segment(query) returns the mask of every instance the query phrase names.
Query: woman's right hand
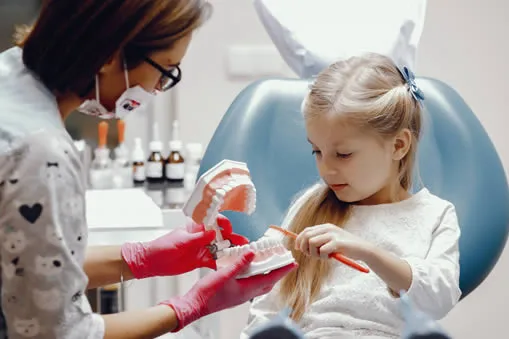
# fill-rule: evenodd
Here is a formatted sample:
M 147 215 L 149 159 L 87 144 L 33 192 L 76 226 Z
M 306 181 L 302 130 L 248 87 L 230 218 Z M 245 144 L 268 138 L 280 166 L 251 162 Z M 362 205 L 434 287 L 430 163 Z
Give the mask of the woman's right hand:
M 157 276 L 172 276 L 181 274 L 192 271 L 198 268 L 206 267 L 217 270 L 216 262 L 207 246 L 211 244 L 215 238 L 216 234 L 214 230 L 206 230 L 204 226 L 189 220 L 185 227 L 178 228 L 158 238 L 148 242 L 138 242 L 126 243 L 122 245 L 120 250 L 122 258 L 132 274 L 136 279 L 140 279 Z M 249 243 L 248 239 L 238 234 L 234 233 L 230 222 L 224 215 L 218 215 L 216 221 L 220 229 L 221 234 L 224 240 L 229 240 L 232 245 L 239 246 Z
M 235 278 L 250 265 L 255 256 L 253 252 L 248 252 L 242 256 L 231 266 L 220 269 L 209 274 L 200 280 L 182 297 L 175 297 L 162 303 L 173 308 L 176 314 L 178 321 L 178 327 L 172 331 L 174 332 L 178 331 L 194 321 L 207 315 L 239 305 L 256 297 L 265 294 L 269 292 L 277 282 L 289 272 L 298 266 L 294 263 L 273 271 L 265 275 L 259 275 L 241 279 Z

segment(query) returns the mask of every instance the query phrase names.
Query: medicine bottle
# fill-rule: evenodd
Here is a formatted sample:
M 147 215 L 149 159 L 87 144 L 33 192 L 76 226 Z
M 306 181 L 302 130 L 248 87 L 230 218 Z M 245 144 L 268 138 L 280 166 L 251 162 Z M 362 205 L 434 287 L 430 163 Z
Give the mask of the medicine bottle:
M 144 184 L 146 178 L 145 161 L 145 154 L 142 145 L 141 138 L 135 138 L 135 144 L 133 150 L 131 159 L 132 163 L 132 177 L 134 185 L 137 186 Z
M 185 174 L 185 160 L 181 153 L 182 149 L 182 142 L 179 140 L 173 140 L 169 142 L 169 147 L 170 153 L 166 161 L 165 173 L 167 181 L 174 183 L 183 183 Z
M 119 284 L 108 285 L 100 288 L 100 314 L 114 314 L 119 312 Z
M 156 123 L 153 127 L 153 140 L 149 144 L 149 150 L 150 154 L 146 162 L 146 181 L 149 183 L 161 183 L 165 181 L 164 172 L 165 160 L 162 154 L 162 142 L 160 142 Z
M 203 154 L 203 146 L 199 143 L 186 143 L 185 160 L 185 168 L 184 187 L 191 192 L 194 188 L 199 172 L 201 163 L 201 159 Z
M 93 189 L 110 189 L 113 185 L 113 167 L 110 155 L 110 151 L 107 145 L 107 138 L 109 127 L 108 123 L 102 120 L 98 125 L 98 145 L 96 149 L 94 149 L 94 158 L 91 163 L 90 172 L 90 184 Z

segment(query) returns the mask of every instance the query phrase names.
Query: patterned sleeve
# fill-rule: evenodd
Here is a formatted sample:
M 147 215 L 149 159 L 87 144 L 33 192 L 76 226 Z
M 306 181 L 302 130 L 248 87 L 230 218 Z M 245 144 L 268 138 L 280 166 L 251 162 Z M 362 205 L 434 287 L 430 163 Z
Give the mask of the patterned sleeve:
M 67 136 L 45 133 L 39 133 L 28 138 L 0 155 L 0 238 L 2 311 L 5 318 L 6 334 L 10 339 L 33 338 L 47 339 L 52 338 L 104 338 L 104 325 L 102 317 L 92 313 L 85 292 L 88 280 L 83 268 L 87 238 L 87 230 L 84 205 L 84 188 L 82 176 L 82 168 L 71 141 Z

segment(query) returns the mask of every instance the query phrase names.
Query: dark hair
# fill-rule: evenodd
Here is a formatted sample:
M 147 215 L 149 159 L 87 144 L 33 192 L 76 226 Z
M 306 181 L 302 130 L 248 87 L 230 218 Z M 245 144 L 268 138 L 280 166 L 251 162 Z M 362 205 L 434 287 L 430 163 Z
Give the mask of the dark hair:
M 173 44 L 199 27 L 211 14 L 211 5 L 204 0 L 138 0 L 134 1 L 116 0 L 49 0 L 44 2 L 39 16 L 34 25 L 18 43 L 23 49 L 23 62 L 53 93 L 73 92 L 81 96 L 86 95 L 93 87 L 95 76 L 103 65 L 107 63 L 118 52 L 123 52 L 129 69 L 140 64 L 146 56 L 159 50 L 170 48 Z

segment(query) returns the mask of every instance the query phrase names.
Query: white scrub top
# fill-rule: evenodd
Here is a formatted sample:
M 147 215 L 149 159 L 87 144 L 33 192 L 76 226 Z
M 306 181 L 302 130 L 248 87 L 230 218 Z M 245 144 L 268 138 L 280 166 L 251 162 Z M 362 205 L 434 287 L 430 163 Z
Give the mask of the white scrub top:
M 85 216 L 85 187 L 82 165 L 77 151 L 63 124 L 54 95 L 22 64 L 22 49 L 15 47 L 0 54 L 0 227 L 1 293 L 0 338 L 14 339 L 31 337 L 43 339 L 76 338 L 104 338 L 104 323 L 102 317 L 92 312 L 85 294 L 88 279 L 83 269 L 87 239 L 87 228 Z

